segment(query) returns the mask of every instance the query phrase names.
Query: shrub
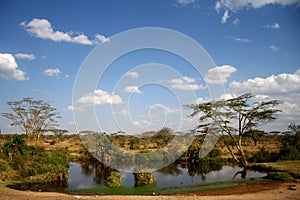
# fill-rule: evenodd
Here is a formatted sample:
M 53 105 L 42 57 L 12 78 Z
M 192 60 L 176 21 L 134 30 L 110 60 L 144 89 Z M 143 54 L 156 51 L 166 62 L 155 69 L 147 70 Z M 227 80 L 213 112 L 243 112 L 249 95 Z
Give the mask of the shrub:
M 115 170 L 110 170 L 107 175 L 106 177 L 105 184 L 107 187 L 114 188 L 118 188 L 122 187 L 121 176 L 119 172 Z
M 269 172 L 265 178 L 267 179 L 274 180 L 284 181 L 292 179 L 291 175 L 289 173 L 285 172 Z
M 274 153 L 269 153 L 271 152 L 267 151 L 265 147 L 262 147 L 259 151 L 254 154 L 249 160 L 251 162 L 269 162 L 276 161 L 278 156 L 278 155 Z
M 297 147 L 288 145 L 285 145 L 281 147 L 279 154 L 279 160 L 299 160 L 300 158 L 300 152 Z

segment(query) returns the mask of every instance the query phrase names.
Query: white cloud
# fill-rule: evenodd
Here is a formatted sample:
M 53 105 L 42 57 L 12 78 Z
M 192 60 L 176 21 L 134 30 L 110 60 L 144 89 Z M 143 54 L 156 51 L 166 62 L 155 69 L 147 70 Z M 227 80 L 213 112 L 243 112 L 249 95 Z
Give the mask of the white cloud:
M 177 3 L 184 5 L 190 4 L 194 2 L 196 0 L 177 0 Z
M 143 120 L 139 121 L 133 121 L 132 124 L 139 127 L 147 127 L 151 125 L 151 122 L 147 120 Z
M 196 80 L 195 79 L 190 77 L 185 76 L 180 79 L 173 79 L 166 81 L 166 82 L 170 83 L 172 88 L 182 90 L 196 90 L 205 89 L 207 88 L 203 85 L 196 84 Z
M 280 100 L 284 102 L 275 108 L 282 110 L 283 112 L 278 115 L 278 118 L 275 123 L 267 124 L 265 128 L 267 130 L 286 130 L 288 124 L 294 121 L 298 121 L 300 117 L 300 68 L 295 73 L 287 74 L 289 73 L 284 73 L 276 75 L 272 75 L 268 77 L 264 78 L 258 77 L 241 82 L 234 81 L 230 83 L 230 89 L 234 94 L 239 95 L 246 93 L 250 93 L 254 94 L 257 101 L 267 101 L 273 99 Z
M 51 68 L 44 70 L 43 74 L 47 76 L 56 76 L 56 77 L 60 75 L 61 73 L 60 69 L 58 68 Z
M 226 9 L 221 20 L 222 25 L 223 24 L 227 23 L 227 21 L 229 18 L 230 17 L 227 9 Z
M 265 100 L 270 98 L 268 97 L 270 96 L 261 94 L 259 95 L 255 95 L 255 99 L 260 100 Z
M 275 46 L 276 45 L 271 45 L 270 48 L 273 52 L 278 52 L 280 50 L 279 47 Z
M 280 29 L 280 25 L 277 23 L 273 23 L 275 24 L 270 24 L 262 26 L 265 28 L 278 29 Z
M 102 35 L 98 34 L 95 35 L 95 36 L 97 40 L 101 43 L 109 42 L 110 40 L 110 38 L 108 38 Z
M 178 109 L 171 108 L 167 106 L 160 104 L 155 104 L 149 107 L 151 111 L 152 110 L 158 110 L 156 109 L 163 110 L 166 114 L 173 113 L 177 113 L 181 111 L 182 110 Z
M 126 76 L 128 76 L 134 79 L 135 79 L 139 78 L 139 74 L 136 72 L 132 71 L 128 71 L 127 73 L 126 71 Z
M 25 72 L 19 69 L 14 57 L 12 54 L 4 54 L 0 53 L 0 76 L 5 79 L 14 79 L 24 81 L 22 80 L 27 80 L 30 78 L 26 77 L 25 76 Z
M 205 76 L 205 80 L 207 83 L 214 84 L 221 84 L 226 83 L 228 78 L 230 77 L 232 73 L 236 72 L 238 70 L 234 67 L 229 65 L 224 65 L 222 66 L 217 66 L 213 68 L 211 68 Z
M 234 25 L 238 25 L 240 22 L 240 20 L 236 18 L 233 22 Z
M 127 93 L 136 93 L 140 94 L 143 92 L 140 91 L 138 86 L 127 86 L 126 89 L 125 87 L 123 91 Z
M 240 42 L 247 43 L 251 42 L 251 40 L 244 38 L 235 38 L 236 41 Z
M 235 95 L 233 95 L 229 93 L 224 93 L 226 94 L 222 94 L 217 100 L 226 100 L 230 99 L 235 98 Z
M 122 104 L 124 103 L 122 99 L 119 95 L 110 94 L 106 91 L 104 91 L 100 89 L 96 90 L 92 93 L 88 93 L 88 94 L 80 98 L 76 103 L 86 106 L 90 106 L 108 104 Z
M 89 40 L 87 36 L 83 34 L 80 34 L 80 35 L 73 37 L 71 41 L 75 43 L 87 45 L 93 45 L 94 43 L 90 40 Z
M 215 5 L 215 9 L 218 13 L 221 8 L 222 7 L 221 2 L 217 1 Z
M 299 7 L 300 3 L 300 0 L 218 0 L 216 3 L 215 9 L 216 8 L 218 8 L 219 11 L 221 8 L 228 9 L 232 11 L 236 11 L 245 8 L 252 8 L 257 9 L 270 4 L 276 4 L 284 6 L 297 4 Z
M 257 77 L 252 79 L 249 79 L 243 82 L 239 82 L 235 81 L 231 82 L 229 86 L 230 86 L 231 90 L 235 92 L 237 94 L 242 94 L 248 92 L 250 92 L 257 95 L 260 94 L 264 95 L 273 94 L 284 94 L 294 92 L 300 92 L 300 69 L 298 69 L 296 73 L 292 74 L 282 73 L 283 74 L 274 75 L 264 78 Z
M 69 106 L 68 105 L 67 110 L 74 111 L 79 111 L 83 110 L 83 108 L 75 106 L 71 106 L 73 105 Z
M 34 60 L 36 58 L 34 54 L 26 54 L 22 53 L 18 53 L 14 55 L 16 56 L 14 57 L 21 59 Z
M 65 32 L 54 30 L 53 29 L 51 23 L 46 19 L 39 19 L 35 18 L 28 22 L 23 22 L 22 21 L 21 26 L 23 26 L 27 32 L 36 37 L 44 39 L 49 39 L 56 42 L 60 42 L 64 41 L 65 42 L 76 43 L 86 45 L 92 45 L 96 44 L 109 41 L 109 38 L 107 38 L 99 34 L 95 34 L 96 40 L 93 41 L 89 39 L 86 35 L 82 34 L 74 35 L 71 30 L 71 32 Z

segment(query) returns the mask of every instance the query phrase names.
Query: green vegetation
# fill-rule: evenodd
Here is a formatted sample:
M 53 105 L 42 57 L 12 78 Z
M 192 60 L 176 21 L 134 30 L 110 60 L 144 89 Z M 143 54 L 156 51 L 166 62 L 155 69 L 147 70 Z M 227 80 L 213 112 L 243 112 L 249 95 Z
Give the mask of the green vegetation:
M 58 129 L 58 125 L 57 120 L 60 117 L 54 108 L 48 103 L 41 100 L 34 100 L 28 97 L 18 101 L 8 101 L 7 104 L 13 112 L 11 113 L 2 113 L 2 115 L 12 121 L 11 126 L 18 126 L 23 131 L 24 131 L 27 137 L 27 143 L 30 139 L 33 135 L 36 139 L 36 142 L 38 142 L 40 138 L 41 134 L 48 132 L 56 133 L 60 135 L 67 132 L 66 130 Z
M 65 186 L 67 182 L 69 162 L 66 149 L 47 150 L 40 148 L 29 146 L 25 143 L 25 135 L 14 135 L 11 139 L 5 142 L 1 150 L 0 166 L 3 170 L 0 178 L 3 180 L 11 180 L 29 182 L 39 182 L 49 184 L 55 186 Z
M 110 169 L 107 173 L 107 175 L 105 181 L 105 185 L 110 188 L 118 188 L 122 187 L 121 177 L 120 173 L 116 170 Z
M 259 125 L 276 119 L 275 114 L 281 111 L 273 108 L 282 102 L 275 100 L 263 102 L 256 102 L 252 103 L 255 95 L 249 94 L 245 94 L 238 97 L 226 100 L 221 100 L 198 104 L 187 105 L 187 107 L 193 110 L 193 111 L 190 117 L 194 117 L 200 114 L 199 119 L 200 124 L 198 127 L 202 133 L 206 133 L 211 134 L 212 132 L 229 136 L 231 144 L 227 143 L 227 140 L 224 140 L 221 136 L 221 138 L 231 154 L 233 159 L 238 162 L 245 167 L 248 167 L 248 163 L 247 158 L 245 154 L 243 144 L 243 140 L 245 136 L 245 133 L 250 131 L 255 128 Z M 237 154 L 233 152 L 233 148 L 237 149 Z M 209 119 L 213 122 L 208 123 Z
M 248 179 L 232 180 L 220 182 L 210 183 L 198 184 L 194 184 L 183 187 L 165 187 L 147 186 L 143 186 L 131 188 L 127 187 L 117 188 L 109 188 L 101 186 L 96 186 L 98 187 L 87 189 L 73 190 L 67 189 L 63 191 L 73 194 L 96 194 L 103 195 L 107 194 L 118 195 L 161 195 L 180 194 L 196 192 L 201 192 L 226 189 L 237 187 L 243 185 L 255 183 L 264 183 L 270 181 L 267 179 L 257 178 L 259 179 L 252 180 Z
M 139 172 L 134 173 L 135 187 L 129 191 L 122 185 L 121 176 L 119 172 L 97 161 L 93 156 L 103 159 L 108 163 L 113 160 L 123 159 L 119 167 L 126 167 L 126 163 L 134 162 L 140 164 L 141 169 L 148 167 L 155 168 L 158 161 L 174 161 L 174 156 L 165 151 L 164 147 L 176 136 L 170 128 L 163 128 L 158 131 L 147 132 L 137 136 L 89 132 L 93 139 L 87 138 L 87 142 L 78 135 L 62 135 L 66 131 L 58 129 L 56 119 L 60 117 L 49 104 L 29 98 L 25 98 L 20 101 L 12 101 L 8 103 L 14 113 L 3 113 L 2 115 L 12 120 L 12 125 L 18 126 L 24 130 L 25 134 L 21 135 L 0 135 L 0 181 L 18 183 L 21 188 L 28 184 L 30 190 L 32 185 L 37 184 L 41 187 L 48 188 L 63 188 L 67 186 L 69 161 L 82 162 L 82 173 L 89 174 L 95 173 L 95 182 L 100 183 L 104 180 L 105 187 L 101 189 L 101 193 L 120 194 L 163 194 L 188 192 L 230 187 L 245 183 L 241 181 L 236 181 L 211 184 L 191 185 L 184 188 L 156 188 L 156 179 L 153 173 Z M 300 178 L 300 126 L 292 122 L 288 127 L 291 132 L 279 133 L 271 135 L 257 129 L 258 125 L 275 119 L 275 114 L 280 111 L 272 107 L 281 103 L 277 101 L 259 102 L 253 102 L 251 93 L 233 99 L 188 106 L 194 110 L 191 116 L 201 113 L 199 129 L 202 129 L 202 133 L 206 133 L 210 124 L 203 123 L 207 119 L 218 120 L 212 126 L 223 133 L 214 147 L 206 156 L 200 159 L 199 154 L 206 134 L 195 135 L 194 140 L 186 151 L 170 166 L 160 169 L 159 172 L 177 175 L 182 173 L 177 166 L 187 168 L 190 176 L 200 175 L 202 180 L 206 180 L 206 174 L 212 171 L 219 171 L 225 163 L 234 165 L 239 164 L 245 167 L 243 171 L 236 173 L 246 177 L 247 167 L 267 172 L 267 178 L 261 181 L 276 180 L 288 180 L 292 178 Z M 42 134 L 51 130 L 56 135 L 48 135 Z M 91 147 L 90 152 L 85 149 L 84 145 Z M 29 140 L 34 136 L 35 140 Z M 245 182 L 252 181 L 245 179 Z M 238 127 L 233 126 L 238 123 Z

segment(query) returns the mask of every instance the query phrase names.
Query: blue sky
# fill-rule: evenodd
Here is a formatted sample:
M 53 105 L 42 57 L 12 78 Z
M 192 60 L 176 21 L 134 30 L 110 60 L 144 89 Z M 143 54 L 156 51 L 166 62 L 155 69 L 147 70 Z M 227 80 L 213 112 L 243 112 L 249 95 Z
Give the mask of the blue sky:
M 29 96 L 49 102 L 59 111 L 61 116 L 60 125 L 72 133 L 76 132 L 73 111 L 84 113 L 84 109 L 95 108 L 97 119 L 101 124 L 103 131 L 110 132 L 121 130 L 130 133 L 142 132 L 148 130 L 155 130 L 167 125 L 175 130 L 187 130 L 195 126 L 196 121 L 181 118 L 189 112 L 182 109 L 181 104 L 193 103 L 188 99 L 178 99 L 178 95 L 195 94 L 199 103 L 210 99 L 206 83 L 224 87 L 223 99 L 249 92 L 256 94 L 258 100 L 279 99 L 285 102 L 279 107 L 284 110 L 276 122 L 267 126 L 268 130 L 286 130 L 289 122 L 299 123 L 300 113 L 300 0 L 241 0 L 223 0 L 203 1 L 197 0 L 109 1 L 60 1 L 52 0 L 38 1 L 28 0 L 24 1 L 2 0 L 0 4 L 0 85 L 1 89 L 0 104 L 0 112 L 9 112 L 6 101 L 19 99 Z M 95 47 L 112 44 L 115 35 L 128 30 L 142 27 L 159 27 L 177 31 L 193 39 L 203 47 L 216 64 L 211 69 L 199 76 L 185 60 L 168 52 L 146 49 L 126 54 L 113 62 L 92 92 L 72 101 L 74 84 L 81 65 Z M 3 133 L 20 132 L 17 128 L 8 126 L 11 122 L 0 116 L 0 126 Z M 158 63 L 178 72 L 180 76 L 167 72 L 154 71 L 155 66 L 148 63 Z M 145 80 L 144 76 L 155 77 L 157 84 L 146 85 L 138 81 Z M 89 117 L 82 122 L 87 129 L 96 130 L 100 129 L 89 125 Z M 146 65 L 141 71 L 136 67 Z M 123 88 L 117 85 L 118 81 L 122 83 Z M 217 73 L 222 74 L 222 79 L 218 78 Z M 169 90 L 162 86 L 167 85 Z

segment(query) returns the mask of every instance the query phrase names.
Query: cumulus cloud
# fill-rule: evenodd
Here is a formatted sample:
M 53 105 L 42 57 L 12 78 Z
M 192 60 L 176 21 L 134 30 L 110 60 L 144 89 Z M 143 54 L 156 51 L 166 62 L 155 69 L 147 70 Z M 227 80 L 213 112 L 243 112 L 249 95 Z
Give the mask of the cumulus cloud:
M 277 23 L 273 23 L 275 24 L 270 24 L 262 26 L 265 28 L 276 29 L 280 29 L 280 25 Z
M 252 8 L 257 9 L 267 5 L 274 4 L 276 4 L 284 6 L 291 5 L 295 5 L 295 3 L 298 7 L 300 4 L 300 0 L 218 0 L 215 5 L 215 9 L 218 10 L 219 10 L 222 8 L 228 9 L 232 11 L 236 11 L 245 8 Z
M 134 79 L 135 79 L 139 78 L 139 74 L 136 72 L 132 71 L 128 71 L 127 73 L 126 71 L 126 76 L 128 76 Z
M 102 35 L 98 34 L 97 35 L 96 33 L 95 38 L 101 43 L 109 42 L 110 40 L 110 38 L 108 38 Z
M 273 52 L 278 52 L 280 50 L 279 47 L 275 46 L 276 45 L 271 45 L 270 48 Z
M 162 110 L 167 114 L 173 113 L 177 113 L 181 111 L 182 110 L 178 109 L 171 108 L 167 106 L 160 104 L 155 104 L 151 106 L 150 105 L 150 110 Z
M 15 57 L 20 59 L 33 60 L 36 58 L 34 54 L 26 54 L 22 53 L 18 53 L 14 55 L 16 56 Z
M 136 93 L 140 94 L 143 92 L 140 91 L 138 86 L 127 86 L 126 89 L 125 87 L 123 91 L 127 93 Z
M 61 73 L 60 69 L 58 68 L 51 68 L 44 70 L 43 74 L 47 76 L 56 76 L 56 77 L 60 75 Z
M 234 67 L 229 65 L 224 65 L 222 66 L 217 66 L 213 68 L 211 68 L 205 76 L 205 80 L 207 83 L 214 84 L 222 84 L 226 83 L 228 79 L 231 75 L 233 73 L 237 71 L 238 70 Z
M 87 36 L 83 34 L 79 34 L 75 35 L 71 32 L 64 32 L 56 30 L 53 29 L 51 23 L 46 19 L 39 19 L 35 18 L 28 22 L 22 22 L 21 24 L 25 29 L 28 33 L 36 37 L 44 39 L 49 39 L 56 42 L 60 42 L 64 41 L 65 42 L 76 43 L 86 45 L 91 45 L 98 44 L 100 40 L 100 42 L 107 42 L 109 39 L 101 35 L 97 34 L 95 35 L 96 39 L 95 41 L 90 40 Z
M 74 106 L 70 105 L 72 106 L 69 106 L 68 105 L 67 110 L 74 111 L 79 111 L 84 110 L 80 107 Z
M 96 90 L 92 93 L 88 93 L 88 94 L 78 99 L 79 100 L 75 103 L 85 106 L 90 106 L 108 104 L 122 104 L 124 103 L 122 99 L 119 95 L 112 94 L 112 95 L 110 94 L 106 91 L 99 89 L 97 90 Z
M 230 17 L 227 9 L 226 9 L 221 20 L 222 25 L 223 24 L 227 23 L 227 21 L 229 18 Z
M 225 11 L 221 20 L 221 21 L 224 25 L 227 21 L 229 17 L 229 10 L 233 12 L 246 8 L 250 8 L 257 9 L 267 5 L 279 5 L 284 6 L 293 5 L 300 6 L 300 0 L 218 0 L 215 5 L 215 10 L 219 13 L 221 9 Z M 279 28 L 279 24 L 275 24 L 271 27 L 271 26 L 268 28 Z
M 145 120 L 135 121 L 133 121 L 132 124 L 138 127 L 147 127 L 151 125 L 151 122 L 147 120 L 143 119 Z
M 299 120 L 300 116 L 300 68 L 294 73 L 283 73 L 263 78 L 259 77 L 240 82 L 234 81 L 229 84 L 230 89 L 233 94 L 240 95 L 246 93 L 250 93 L 254 94 L 257 101 L 267 101 L 273 99 L 281 100 L 283 103 L 277 107 L 279 109 L 283 111 L 278 117 L 275 123 L 268 126 L 267 129 L 270 130 L 270 128 L 276 130 L 285 130 L 290 122 Z
M 242 94 L 248 92 L 250 92 L 254 94 L 261 94 L 265 95 L 272 94 L 284 94 L 294 92 L 299 92 L 300 90 L 300 69 L 298 69 L 294 74 L 290 74 L 284 73 L 276 75 L 268 76 L 270 77 L 264 78 L 258 77 L 241 82 L 235 81 L 231 82 L 229 86 L 230 86 L 231 90 L 238 94 Z
M 19 69 L 18 70 L 18 65 L 15 60 L 14 56 L 11 54 L 3 53 L 5 54 L 0 53 L 0 76 L 5 79 L 13 79 L 23 81 L 23 80 L 27 80 L 30 78 L 26 77 L 25 76 L 25 72 Z
M 196 83 L 196 79 L 189 77 L 185 76 L 180 79 L 173 79 L 166 81 L 166 82 L 170 83 L 172 88 L 182 90 L 198 90 L 205 89 L 207 88 L 203 85 L 201 85 Z

